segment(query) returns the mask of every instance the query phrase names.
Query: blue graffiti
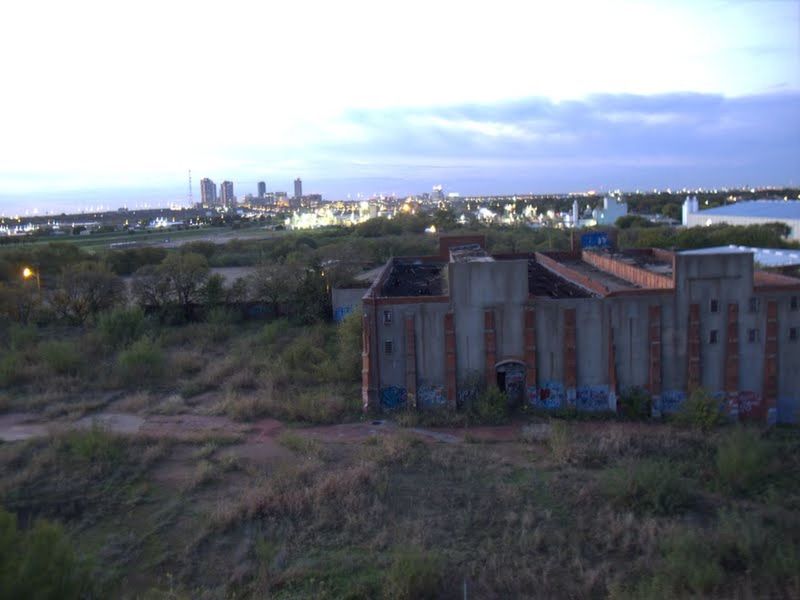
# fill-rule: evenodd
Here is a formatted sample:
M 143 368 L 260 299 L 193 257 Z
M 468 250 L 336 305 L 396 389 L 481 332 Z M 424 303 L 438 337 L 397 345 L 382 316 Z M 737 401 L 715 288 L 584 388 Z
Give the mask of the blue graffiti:
M 382 388 L 380 393 L 381 399 L 380 401 L 382 408 L 389 410 L 400 408 L 406 405 L 407 393 L 405 388 L 392 386 Z
M 417 391 L 417 399 L 418 405 L 422 408 L 438 408 L 446 406 L 446 397 L 443 386 L 436 386 L 426 385 L 424 386 L 420 386 Z
M 540 388 L 531 387 L 528 389 L 530 402 L 535 408 L 556 409 L 561 408 L 564 404 L 565 394 L 562 382 L 550 381 L 544 383 Z
M 352 305 L 347 306 L 343 306 L 337 307 L 334 311 L 333 318 L 334 322 L 340 322 L 348 315 L 354 310 Z
M 611 409 L 609 402 L 609 393 L 608 386 L 602 385 L 596 386 L 586 386 L 578 388 L 576 392 L 576 405 L 579 410 L 590 411 L 603 411 Z
M 660 413 L 673 413 L 679 410 L 686 398 L 686 393 L 681 390 L 670 390 L 662 392 L 660 399 L 658 399 L 656 408 L 662 412 Z

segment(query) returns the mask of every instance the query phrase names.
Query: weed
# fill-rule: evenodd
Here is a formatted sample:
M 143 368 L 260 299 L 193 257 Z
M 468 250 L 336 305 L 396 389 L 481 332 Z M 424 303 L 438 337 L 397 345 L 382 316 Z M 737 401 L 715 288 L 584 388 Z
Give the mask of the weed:
M 404 547 L 395 551 L 394 557 L 385 577 L 384 586 L 384 597 L 393 599 L 402 600 L 432 599 L 440 597 L 442 580 L 441 561 L 437 556 L 415 547 Z
M 508 400 L 505 394 L 496 386 L 491 386 L 479 394 L 475 401 L 469 407 L 469 413 L 471 420 L 477 423 L 488 424 L 501 424 L 507 422 L 509 415 L 508 404 Z
M 678 411 L 674 414 L 674 420 L 680 424 L 697 428 L 705 432 L 708 432 L 723 421 L 723 416 L 719 401 L 715 398 L 703 388 L 696 388 L 683 403 Z
M 105 345 L 111 348 L 120 348 L 125 347 L 137 340 L 144 334 L 146 327 L 145 315 L 141 308 L 137 306 L 129 308 L 120 307 L 102 314 L 98 320 L 97 328 Z
M 604 474 L 601 485 L 603 493 L 618 507 L 640 513 L 648 512 L 661 515 L 677 514 L 692 504 L 692 497 L 688 489 L 674 467 L 669 462 L 646 460 L 625 467 L 607 470 Z
M 284 319 L 278 319 L 265 325 L 262 330 L 261 335 L 261 340 L 265 345 L 270 346 L 276 342 L 278 338 L 288 331 L 290 326 L 288 320 Z
M 325 449 L 318 441 L 308 437 L 302 436 L 290 431 L 283 431 L 277 438 L 278 443 L 295 452 L 304 456 L 321 458 L 325 453 Z
M 550 433 L 548 443 L 554 459 L 560 464 L 565 464 L 571 461 L 576 455 L 576 450 L 572 438 L 570 427 L 568 423 L 562 420 L 554 420 L 551 422 Z
M 119 378 L 125 385 L 144 385 L 158 383 L 165 374 L 165 359 L 164 354 L 159 345 L 147 338 L 142 338 L 131 345 L 128 349 L 124 350 L 118 355 L 116 367 Z
M 649 419 L 651 415 L 652 401 L 650 394 L 645 389 L 638 387 L 634 387 L 626 390 L 621 394 L 617 401 L 618 411 L 623 417 L 633 420 L 640 420 Z
M 77 375 L 83 366 L 83 354 L 75 343 L 66 341 L 48 341 L 40 344 L 38 351 L 46 367 L 53 373 L 60 375 Z
M 769 448 L 756 432 L 739 426 L 722 436 L 717 443 L 715 462 L 718 480 L 723 489 L 741 495 L 750 495 L 760 490 L 770 472 L 771 453 Z

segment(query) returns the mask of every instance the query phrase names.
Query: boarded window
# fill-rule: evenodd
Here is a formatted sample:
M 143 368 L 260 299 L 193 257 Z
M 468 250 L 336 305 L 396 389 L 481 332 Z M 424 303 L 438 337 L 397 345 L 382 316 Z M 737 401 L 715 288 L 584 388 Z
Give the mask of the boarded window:
M 795 343 L 798 339 L 798 329 L 797 327 L 793 327 L 789 329 L 789 340 Z
M 389 355 L 393 353 L 393 341 L 391 340 L 385 340 L 384 343 L 384 350 L 385 354 Z
M 392 311 L 390 310 L 384 310 L 383 313 L 383 320 L 384 324 L 388 324 L 387 325 L 392 323 Z
M 748 332 L 748 340 L 750 343 L 754 343 L 759 341 L 760 337 L 760 333 L 758 329 L 749 329 Z
M 749 299 L 749 305 L 748 303 L 749 312 L 754 313 L 758 312 L 759 308 L 759 299 L 755 297 L 753 297 Z
M 711 299 L 710 302 L 710 312 L 715 313 L 719 311 L 719 304 L 717 299 Z
M 718 331 L 715 329 L 709 331 L 709 344 L 716 344 L 718 341 Z

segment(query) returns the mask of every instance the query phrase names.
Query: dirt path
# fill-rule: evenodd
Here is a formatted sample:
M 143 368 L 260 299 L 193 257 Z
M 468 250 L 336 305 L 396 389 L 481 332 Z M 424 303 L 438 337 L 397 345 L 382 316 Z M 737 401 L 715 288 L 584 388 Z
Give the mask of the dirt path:
M 169 415 L 139 415 L 131 413 L 102 411 L 74 421 L 62 419 L 46 420 L 34 413 L 12 413 L 0 415 L 0 441 L 10 442 L 45 436 L 69 429 L 88 428 L 96 424 L 109 431 L 122 434 L 134 434 L 158 437 L 169 437 L 188 441 L 216 436 L 225 437 L 237 437 L 249 445 L 272 442 L 286 428 L 282 422 L 274 419 L 264 419 L 248 423 L 237 422 L 222 416 L 210 416 L 191 414 Z M 520 437 L 521 426 L 512 424 L 498 427 L 472 427 L 468 429 L 438 429 L 416 428 L 402 429 L 388 419 L 371 421 L 293 428 L 295 434 L 314 438 L 327 442 L 360 442 L 372 436 L 396 433 L 402 431 L 419 436 L 427 441 L 443 443 L 459 443 L 464 441 L 465 436 L 482 441 L 511 441 Z

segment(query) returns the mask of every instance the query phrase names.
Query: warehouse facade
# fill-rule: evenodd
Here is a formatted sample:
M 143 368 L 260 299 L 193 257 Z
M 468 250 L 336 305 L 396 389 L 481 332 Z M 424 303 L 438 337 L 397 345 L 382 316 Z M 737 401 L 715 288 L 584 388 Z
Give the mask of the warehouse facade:
M 551 409 L 573 406 L 580 410 L 615 411 L 618 393 L 637 386 L 649 390 L 657 412 L 674 412 L 694 387 L 702 387 L 717 395 L 730 413 L 746 418 L 793 421 L 800 403 L 800 279 L 755 270 L 751 253 L 697 254 L 657 250 L 554 252 L 489 256 L 481 236 L 441 237 L 438 256 L 392 258 L 362 299 L 362 395 L 365 409 L 460 407 L 484 385 L 499 385 L 512 404 Z

